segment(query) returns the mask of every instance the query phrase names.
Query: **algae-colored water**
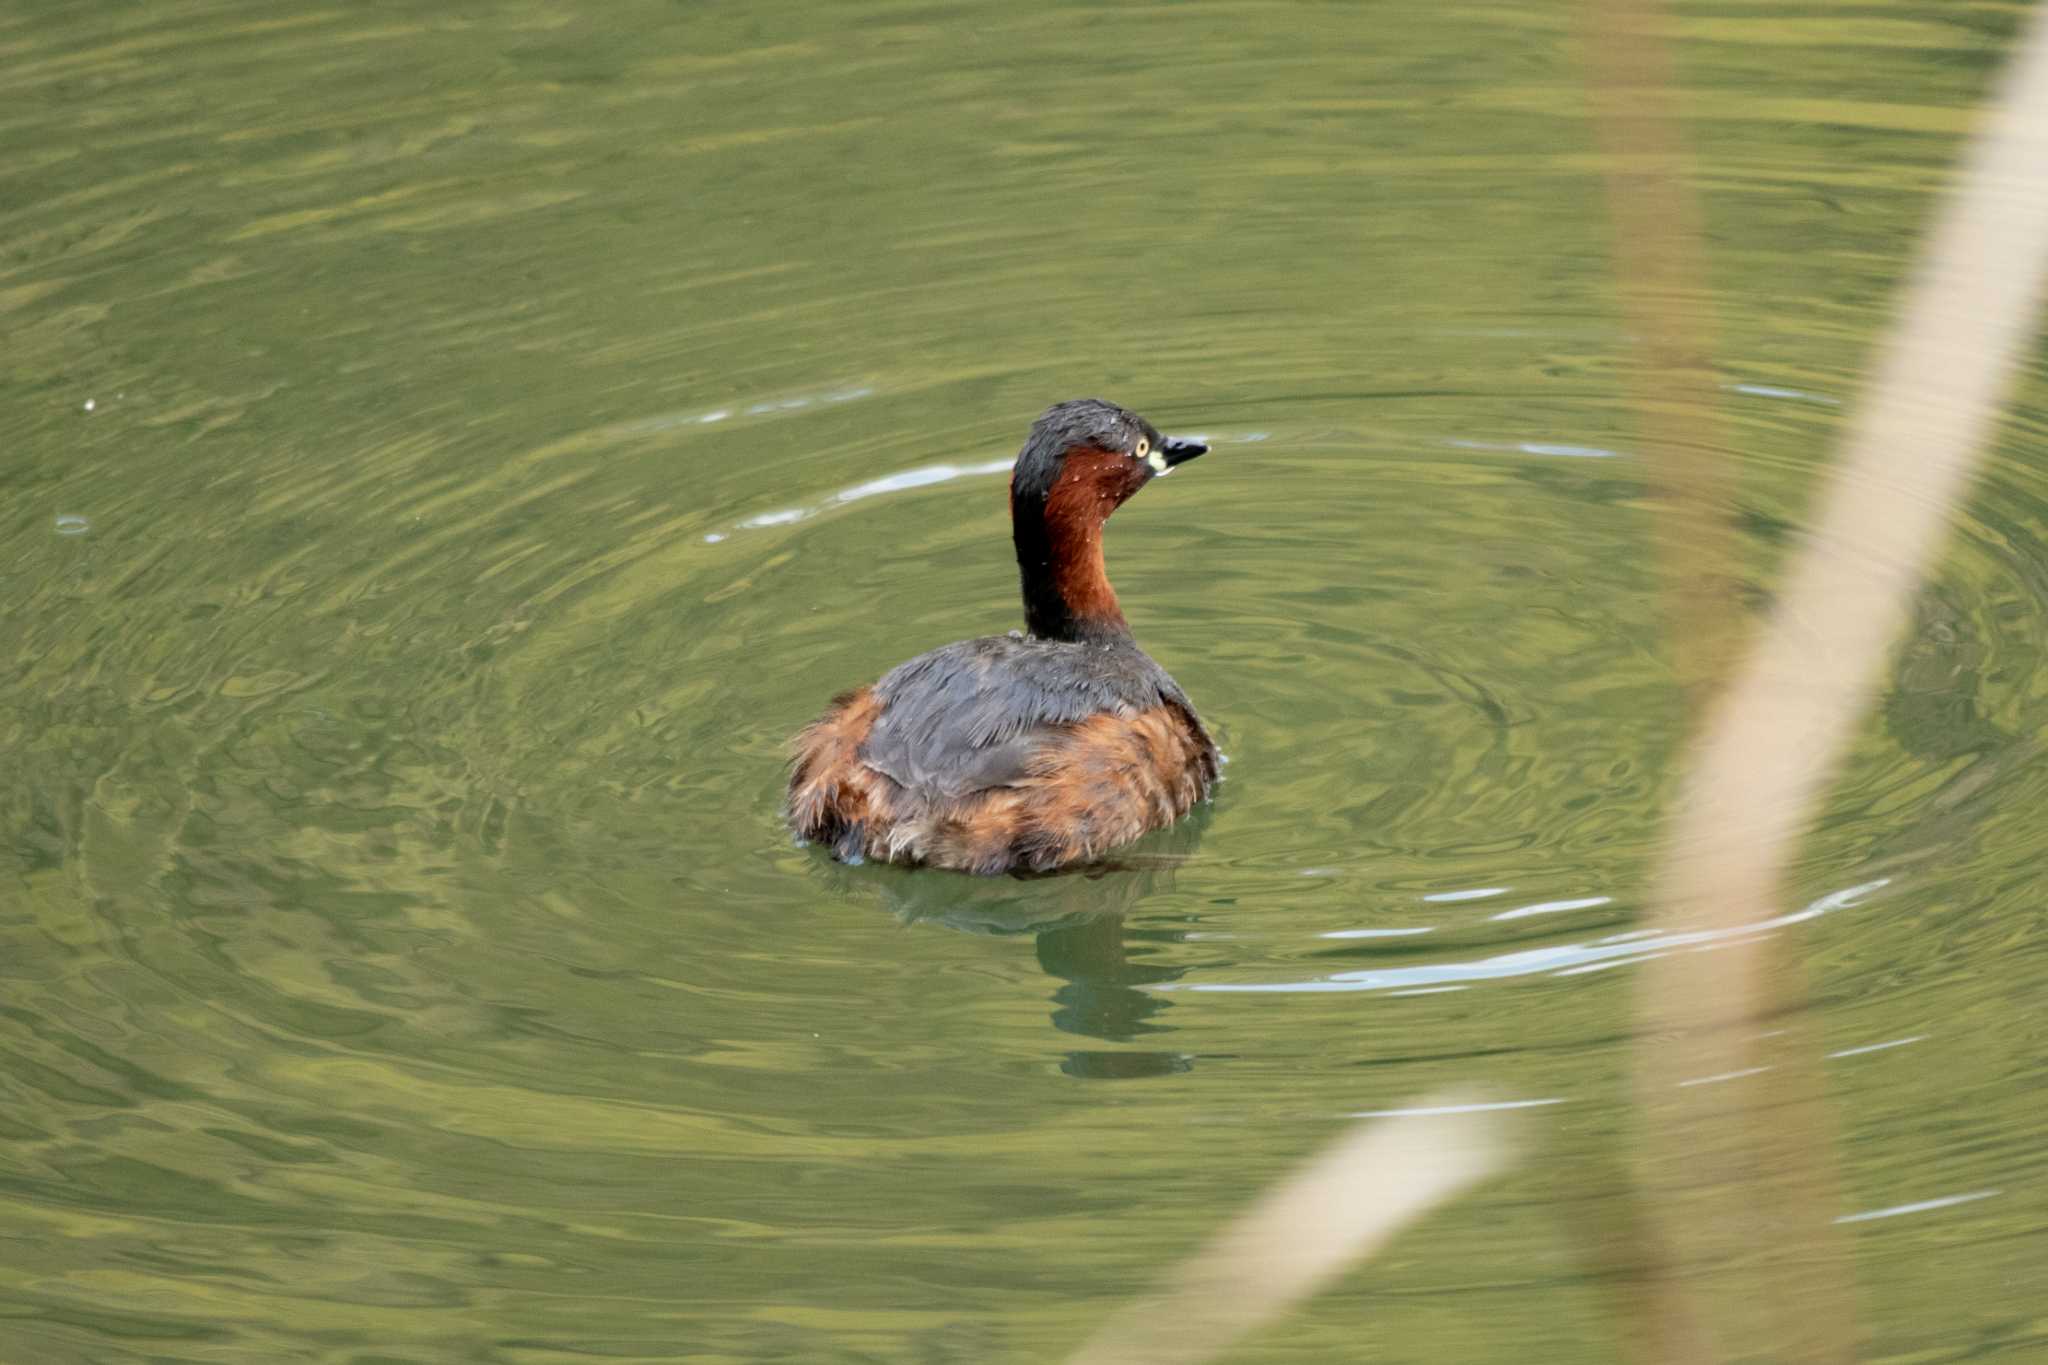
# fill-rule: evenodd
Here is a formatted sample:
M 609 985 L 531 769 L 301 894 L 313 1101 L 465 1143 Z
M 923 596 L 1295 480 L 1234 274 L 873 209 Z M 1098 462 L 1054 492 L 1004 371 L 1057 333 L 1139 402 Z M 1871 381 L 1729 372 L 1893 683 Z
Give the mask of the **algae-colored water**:
M 1611 1305 L 1587 1259 L 1573 1170 L 1607 1159 L 1627 1126 L 1636 932 L 1685 720 L 1656 577 L 1662 501 L 1636 445 L 1601 174 L 1569 12 L 1537 6 L 726 4 L 17 3 L 0 18 L 0 1362 L 1044 1361 L 1056 1358 L 1350 1115 L 1459 1082 L 1514 1100 L 1528 1159 L 1242 1349 L 1242 1361 L 1618 1360 Z M 2042 1114 L 2048 681 L 2048 369 L 2039 356 L 1795 877 L 1787 944 L 1809 964 L 1870 1358 L 2048 1359 Z M 833 693 L 929 646 L 1018 624 L 1000 469 L 1041 407 L 1105 394 L 1215 449 L 1118 515 L 1109 563 L 1140 640 L 1188 687 L 1232 760 L 1214 809 L 1124 871 L 1022 884 L 830 866 L 778 826 L 782 741 Z M 2023 6 L 1686 4 L 1674 20 L 1715 296 L 1669 303 L 1715 316 L 1719 443 L 1751 617 L 1768 601 L 1923 224 Z

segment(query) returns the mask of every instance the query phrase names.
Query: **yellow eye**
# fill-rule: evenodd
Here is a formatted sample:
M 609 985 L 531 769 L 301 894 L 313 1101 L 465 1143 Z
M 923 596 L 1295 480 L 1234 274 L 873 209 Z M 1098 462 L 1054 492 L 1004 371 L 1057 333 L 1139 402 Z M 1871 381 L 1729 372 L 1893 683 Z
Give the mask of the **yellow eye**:
M 1134 459 L 1143 460 L 1148 456 L 1150 447 L 1148 438 L 1141 438 L 1134 451 Z

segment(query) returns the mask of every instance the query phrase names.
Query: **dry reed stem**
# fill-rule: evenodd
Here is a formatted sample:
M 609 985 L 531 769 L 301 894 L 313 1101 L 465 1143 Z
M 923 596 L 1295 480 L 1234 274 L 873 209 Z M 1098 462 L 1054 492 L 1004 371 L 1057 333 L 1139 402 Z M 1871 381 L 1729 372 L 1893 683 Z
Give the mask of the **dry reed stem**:
M 1659 498 L 1658 540 L 1673 668 L 1690 701 L 1699 705 L 1716 681 L 1734 635 L 1732 533 L 1726 513 L 1732 470 L 1718 452 L 1725 448 L 1717 419 L 1718 391 L 1712 360 L 1715 336 L 1698 205 L 1686 181 L 1691 162 L 1680 127 L 1675 64 L 1660 31 L 1666 20 L 1659 0 L 1585 0 L 1579 14 L 1593 129 L 1601 150 L 1614 235 L 1614 271 L 1625 322 L 1639 346 L 1639 362 L 1629 369 L 1641 445 Z
M 1400 1228 L 1506 1165 L 1510 1157 L 1498 1113 L 1457 1111 L 1475 1103 L 1469 1095 L 1438 1095 L 1416 1102 L 1412 1112 L 1360 1125 L 1271 1189 L 1169 1277 L 1160 1294 L 1119 1311 L 1069 1360 L 1068 1365 L 1190 1365 L 1211 1359 L 1390 1239 Z
M 1671 667 L 1691 710 L 1702 709 L 1720 679 L 1736 633 L 1732 536 L 1728 513 L 1733 472 L 1719 418 L 1712 304 L 1698 204 L 1689 184 L 1692 163 L 1681 127 L 1679 83 L 1661 0 L 1583 0 L 1579 20 L 1593 130 L 1603 155 L 1617 293 L 1628 329 L 1638 343 L 1629 371 L 1641 447 L 1658 496 L 1657 545 Z M 1684 1226 L 1674 1229 L 1655 1214 L 1675 1180 L 1694 1173 L 1685 1124 L 1660 1120 L 1662 1105 L 1651 1116 L 1643 1177 L 1629 1181 L 1621 1169 L 1590 1154 L 1566 1167 L 1583 1206 L 1598 1213 L 1575 1224 L 1600 1281 L 1611 1289 L 1617 1331 L 1628 1359 L 1660 1365 L 1704 1365 L 1717 1357 L 1708 1321 L 1715 1316 L 1687 1283 L 1701 1241 L 1727 1243 L 1730 1197 L 1693 1205 Z M 1739 1123 L 1716 1176 L 1725 1191 L 1746 1191 L 1763 1162 L 1764 1135 Z M 1792 1179 L 1833 1189 L 1825 1115 L 1805 1129 L 1810 1144 L 1792 1156 Z M 1667 1027 L 1649 998 L 1642 1012 L 1643 1034 L 1654 1041 Z M 1659 1087 L 1676 1079 L 1662 1073 L 1657 1045 L 1646 1042 L 1639 1063 L 1660 1069 Z M 1832 1287 L 1810 1286 L 1818 1300 L 1846 1302 L 1846 1281 Z
M 1737 929 L 1775 914 L 1786 865 L 1878 682 L 1894 641 L 1975 469 L 2013 373 L 2028 345 L 2048 268 L 2048 9 L 2036 8 L 1964 161 L 1868 380 L 1809 536 L 1759 641 L 1714 708 L 1692 754 L 1657 884 L 1652 929 Z M 1694 1208 L 1712 1206 L 1727 1179 L 1746 1179 L 1748 1231 L 1727 1227 L 1712 1259 L 1760 1254 L 1774 1340 L 1759 1344 L 1776 1360 L 1837 1360 L 1853 1355 L 1844 1305 L 1811 1300 L 1815 1280 L 1840 1254 L 1814 1255 L 1832 1209 L 1832 1192 L 1801 1181 L 1767 1180 L 1812 1149 L 1803 1125 L 1817 1121 L 1819 1084 L 1811 1051 L 1761 1036 L 1760 1020 L 1785 1027 L 1802 994 L 1794 965 L 1761 939 L 1745 939 L 1704 958 L 1684 954 L 1646 963 L 1640 979 L 1647 1043 L 1638 1077 L 1655 1152 L 1687 1164 L 1689 1190 L 1662 1191 L 1652 1207 L 1666 1238 L 1681 1239 Z M 1677 1081 L 1745 1071 L 1768 1066 L 1760 1082 L 1677 1089 Z M 1790 1226 L 1791 1245 L 1773 1240 Z

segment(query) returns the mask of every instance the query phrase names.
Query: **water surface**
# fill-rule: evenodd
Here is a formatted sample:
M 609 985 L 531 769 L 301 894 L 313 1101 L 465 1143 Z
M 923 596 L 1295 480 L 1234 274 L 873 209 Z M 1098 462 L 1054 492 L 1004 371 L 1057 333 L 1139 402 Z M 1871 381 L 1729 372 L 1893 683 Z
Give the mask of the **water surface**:
M 1662 502 L 1634 434 L 1597 152 L 1569 23 L 1543 9 L 672 5 L 26 4 L 0 19 L 0 326 L 0 1358 L 9 1361 L 1041 1361 L 1058 1355 L 1342 1122 L 1456 1082 L 1516 1103 L 1529 1159 L 1240 1352 L 1241 1360 L 1617 1360 L 1572 1172 L 1611 1159 L 1627 1123 L 1632 961 L 1714 942 L 1642 936 L 1643 899 L 1685 723 L 1655 574 Z M 2037 362 L 1773 924 L 1811 968 L 1870 1357 L 1926 1361 L 2048 1354 L 2041 1119 L 2048 612 L 2048 367 Z M 1199 702 L 1232 760 L 1214 808 L 1107 876 L 993 883 L 823 863 L 777 823 L 783 740 L 831 695 L 928 646 L 1017 625 L 1001 473 L 1030 419 L 1053 399 L 1103 393 L 1215 448 L 1117 516 L 1109 564 L 1139 637 Z M 2021 6 L 1685 7 L 1677 22 L 1717 297 L 1671 301 L 1718 327 L 1716 459 L 1730 463 L 1745 615 L 1767 604 L 1895 289 Z

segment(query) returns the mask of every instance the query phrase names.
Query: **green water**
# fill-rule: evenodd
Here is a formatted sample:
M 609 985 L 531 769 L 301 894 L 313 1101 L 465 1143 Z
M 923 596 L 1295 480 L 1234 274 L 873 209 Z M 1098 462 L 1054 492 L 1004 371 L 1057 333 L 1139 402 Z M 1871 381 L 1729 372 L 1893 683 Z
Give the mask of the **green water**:
M 0 15 L 0 1303 L 0 1362 L 1053 1361 L 1351 1115 L 1462 1082 L 1515 1102 L 1528 1158 L 1239 1351 L 1241 1361 L 1619 1359 L 1567 1168 L 1602 1160 L 1626 1125 L 1637 928 L 1684 724 L 1655 569 L 1662 504 L 1636 448 L 1601 171 L 1568 11 L 1539 6 L 1158 6 L 255 3 L 20 0 Z M 2048 365 L 2037 356 L 1886 689 L 1796 870 L 1783 938 L 1809 964 L 1849 1215 L 1866 1354 L 1891 1360 L 2048 1359 L 2042 855 L 2048 852 Z M 1139 637 L 1195 697 L 1232 761 L 1215 807 L 1129 871 L 1024 884 L 829 866 L 778 826 L 782 741 L 833 693 L 937 643 L 1018 624 L 999 466 L 1050 400 L 1108 395 L 1215 451 L 1126 507 L 1109 530 L 1110 567 Z M 1923 224 L 2023 6 L 1805 0 L 1794 7 L 1687 4 L 1675 20 L 1717 297 L 1670 302 L 1716 317 L 1720 443 L 1751 617 L 1767 602 Z

